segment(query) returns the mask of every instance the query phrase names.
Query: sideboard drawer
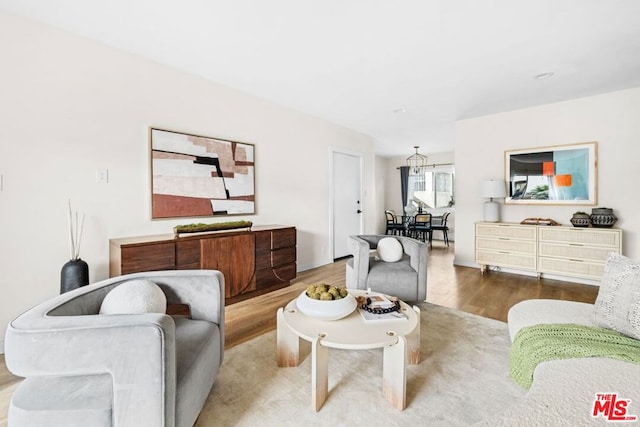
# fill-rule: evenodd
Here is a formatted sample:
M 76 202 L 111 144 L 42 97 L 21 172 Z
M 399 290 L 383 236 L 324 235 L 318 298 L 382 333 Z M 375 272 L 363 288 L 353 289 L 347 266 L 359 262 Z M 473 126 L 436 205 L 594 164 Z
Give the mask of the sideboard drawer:
M 286 265 L 273 269 L 274 273 L 279 279 L 283 281 L 287 281 L 295 279 L 296 275 L 296 269 L 297 271 L 296 263 L 293 263 Z
M 545 242 L 558 242 L 570 244 L 582 244 L 586 245 L 603 246 L 614 248 L 619 248 L 621 243 L 621 231 L 616 229 L 596 230 L 598 229 L 584 228 L 552 227 L 539 228 L 539 240 Z
M 587 246 L 579 244 L 567 244 L 540 242 L 539 247 L 539 256 L 544 257 L 550 257 L 566 259 L 577 259 L 583 261 L 594 261 L 602 263 L 608 256 L 612 252 L 618 252 L 617 249 L 609 247 Z
M 515 253 L 496 251 L 476 251 L 476 262 L 482 265 L 492 265 L 515 268 L 529 270 L 536 270 L 536 258 L 535 254 L 529 254 Z
M 536 247 L 536 241 L 520 240 L 514 240 L 503 238 L 496 239 L 482 238 L 477 238 L 476 243 L 476 249 L 479 250 L 504 251 L 509 252 L 517 252 L 529 254 L 535 253 Z
M 604 262 L 592 262 L 569 259 L 539 257 L 539 270 L 546 273 L 575 276 L 592 279 L 597 279 L 601 278 L 604 270 Z
M 122 255 L 121 274 L 127 274 L 142 271 L 155 271 L 175 268 L 175 243 L 158 243 L 153 244 L 122 248 Z
M 531 240 L 536 241 L 536 226 L 493 224 L 483 223 L 476 225 L 476 236 L 478 237 L 501 238 Z
M 256 270 L 256 284 L 258 289 L 262 289 L 271 287 L 279 283 L 288 282 L 296 277 L 296 262 L 289 264 L 274 268 L 268 268 Z
M 296 246 L 296 228 L 286 228 L 284 229 L 276 229 L 271 232 L 272 236 L 271 249 L 273 250 L 288 247 L 292 247 Z
M 295 263 L 296 259 L 296 247 L 289 247 L 281 249 L 271 251 L 271 267 L 278 267 L 287 264 Z

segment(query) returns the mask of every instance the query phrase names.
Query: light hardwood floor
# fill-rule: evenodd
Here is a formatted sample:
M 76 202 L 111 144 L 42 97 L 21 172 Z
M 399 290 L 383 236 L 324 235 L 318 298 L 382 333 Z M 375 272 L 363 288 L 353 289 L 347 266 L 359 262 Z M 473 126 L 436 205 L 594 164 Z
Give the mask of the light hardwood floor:
M 597 287 L 554 280 L 543 279 L 539 281 L 534 277 L 488 271 L 483 276 L 477 268 L 453 266 L 454 249 L 452 244 L 448 249 L 442 242 L 434 241 L 433 249 L 429 251 L 427 290 L 427 301 L 431 303 L 457 309 L 506 322 L 507 312 L 512 305 L 526 299 L 543 298 L 571 300 L 594 303 L 598 291 Z M 249 300 L 228 306 L 226 310 L 225 334 L 226 346 L 230 347 L 275 328 L 275 312 L 289 301 L 295 298 L 306 288 L 306 284 L 325 283 L 344 286 L 346 261 L 342 260 L 328 265 L 300 273 L 289 287 Z
M 434 242 L 433 249 L 429 251 L 428 268 L 427 302 L 456 309 L 503 321 L 506 321 L 507 312 L 512 305 L 525 299 L 544 298 L 570 300 L 593 303 L 597 297 L 598 287 L 545 279 L 538 281 L 536 278 L 504 273 L 490 272 L 481 275 L 479 269 L 453 266 L 454 251 L 453 244 L 448 248 L 441 242 Z M 346 261 L 342 260 L 325 266 L 299 273 L 291 286 L 255 298 L 226 306 L 225 334 L 226 348 L 231 347 L 275 328 L 276 314 L 277 309 L 298 296 L 307 285 L 313 283 L 326 283 L 344 286 Z M 0 427 L 5 426 L 8 405 L 10 397 L 20 380 L 7 371 L 3 355 L 0 355 Z

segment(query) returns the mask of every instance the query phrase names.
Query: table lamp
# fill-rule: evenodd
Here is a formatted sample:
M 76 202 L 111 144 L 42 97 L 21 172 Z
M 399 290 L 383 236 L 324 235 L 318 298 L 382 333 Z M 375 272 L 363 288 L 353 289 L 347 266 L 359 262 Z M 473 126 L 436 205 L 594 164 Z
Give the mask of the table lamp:
M 484 180 L 481 185 L 481 197 L 491 199 L 484 203 L 484 222 L 500 222 L 500 204 L 492 199 L 497 198 L 502 198 L 506 197 L 505 182 L 501 180 Z

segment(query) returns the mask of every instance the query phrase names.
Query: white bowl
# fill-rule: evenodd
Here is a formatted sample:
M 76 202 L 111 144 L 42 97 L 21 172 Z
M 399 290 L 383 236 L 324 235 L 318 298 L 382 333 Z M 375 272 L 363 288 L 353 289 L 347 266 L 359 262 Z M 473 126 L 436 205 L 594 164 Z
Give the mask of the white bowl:
M 337 300 L 319 300 L 313 299 L 307 296 L 304 290 L 296 300 L 296 305 L 301 312 L 307 316 L 317 319 L 327 321 L 337 320 L 345 317 L 352 313 L 357 308 L 357 303 L 355 297 L 350 293 L 344 298 Z

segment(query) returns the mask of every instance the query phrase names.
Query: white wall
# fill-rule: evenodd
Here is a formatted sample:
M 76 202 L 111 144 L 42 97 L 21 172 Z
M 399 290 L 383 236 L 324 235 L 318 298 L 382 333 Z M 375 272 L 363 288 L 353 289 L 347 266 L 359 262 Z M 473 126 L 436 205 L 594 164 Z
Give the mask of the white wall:
M 330 219 L 330 147 L 340 147 L 363 155 L 365 188 L 374 188 L 375 158 L 372 138 L 364 135 L 111 48 L 11 15 L 0 13 L 0 118 L 0 171 L 4 185 L 0 197 L 1 253 L 0 297 L 0 328 L 4 331 L 9 320 L 27 308 L 58 293 L 60 268 L 68 259 L 67 199 L 71 199 L 74 208 L 86 214 L 81 257 L 89 263 L 91 282 L 108 277 L 108 242 L 109 238 L 167 233 L 177 224 L 223 221 L 230 218 L 205 218 L 150 221 L 149 126 L 255 144 L 257 215 L 231 219 L 250 219 L 256 224 L 289 224 L 298 227 L 298 267 L 305 269 L 331 262 Z M 370 190 L 364 200 L 366 232 L 373 232 L 377 222 L 375 192 Z M 109 184 L 98 184 L 95 177 L 97 168 L 109 169 Z
M 597 176 L 597 206 L 613 208 L 618 220 L 615 226 L 623 230 L 623 254 L 635 259 L 640 259 L 640 223 L 637 218 L 640 207 L 640 199 L 636 194 L 634 182 L 638 179 L 640 152 L 640 88 L 615 92 L 456 122 L 455 148 L 457 193 L 455 226 L 458 231 L 455 250 L 455 264 L 474 266 L 474 222 L 482 219 L 482 205 L 485 200 L 478 196 L 480 181 L 487 179 L 504 179 L 504 150 L 537 147 L 594 141 L 598 141 Z M 590 212 L 592 207 L 575 206 L 503 205 L 501 211 L 503 221 L 518 222 L 528 217 L 551 218 L 568 226 L 573 212 L 580 210 Z
M 376 162 L 375 193 L 376 206 L 375 207 L 375 213 L 377 217 L 373 231 L 375 234 L 383 234 L 386 227 L 386 220 L 384 216 L 385 204 L 385 199 L 387 192 L 391 190 L 388 185 L 388 159 L 380 156 L 376 156 Z

